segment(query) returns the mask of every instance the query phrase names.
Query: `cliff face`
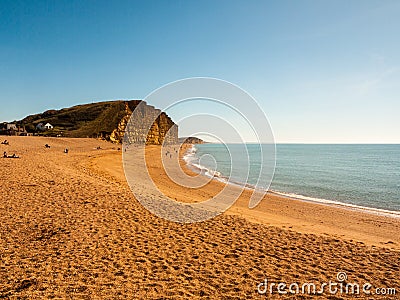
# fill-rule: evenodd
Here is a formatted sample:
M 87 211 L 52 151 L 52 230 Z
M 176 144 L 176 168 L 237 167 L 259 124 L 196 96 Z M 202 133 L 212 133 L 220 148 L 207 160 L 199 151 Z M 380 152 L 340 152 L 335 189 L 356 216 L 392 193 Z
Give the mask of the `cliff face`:
M 118 124 L 116 129 L 113 130 L 110 136 L 110 140 L 115 143 L 120 143 L 122 142 L 126 126 L 127 126 L 129 120 L 132 113 L 132 111 L 130 108 L 128 103 L 126 101 L 125 104 L 125 114 L 122 118 Z
M 128 144 L 151 144 L 160 145 L 164 142 L 168 144 L 178 144 L 178 127 L 166 114 L 142 101 L 133 110 L 131 106 L 127 105 L 125 110 L 126 112 L 126 117 L 122 119 L 117 129 L 112 134 L 113 138 L 118 139 L 122 142 L 123 138 Z M 128 127 L 127 133 L 124 131 Z
M 178 139 L 179 143 L 192 144 L 202 144 L 206 143 L 201 139 L 196 137 L 183 137 Z
M 135 137 L 147 144 L 162 144 L 165 139 L 169 143 L 178 143 L 178 131 L 177 127 L 171 119 L 164 113 L 143 101 L 139 100 L 130 100 L 128 101 L 115 101 L 103 102 L 81 105 L 76 106 L 59 110 L 50 110 L 41 114 L 33 115 L 27 117 L 16 123 L 26 126 L 28 131 L 51 136 L 61 135 L 67 137 L 101 137 L 116 143 L 121 143 L 124 137 L 125 129 L 133 112 L 135 112 L 135 118 L 139 118 L 135 124 L 145 124 L 155 119 L 155 122 L 148 127 L 146 132 L 141 131 L 139 136 Z M 48 123 L 55 127 L 52 131 L 41 132 L 36 129 L 39 123 L 45 124 Z M 136 111 L 138 107 L 138 114 Z
M 172 121 L 168 115 L 142 101 L 141 103 L 133 103 L 125 102 L 125 115 L 120 121 L 116 129 L 114 129 L 110 136 L 110 140 L 113 142 L 120 143 L 123 141 L 126 127 L 129 125 L 130 118 L 134 110 L 134 120 L 130 125 L 129 131 L 126 137 L 129 142 L 134 143 L 150 144 L 161 145 L 164 141 L 169 144 L 178 144 L 178 126 Z

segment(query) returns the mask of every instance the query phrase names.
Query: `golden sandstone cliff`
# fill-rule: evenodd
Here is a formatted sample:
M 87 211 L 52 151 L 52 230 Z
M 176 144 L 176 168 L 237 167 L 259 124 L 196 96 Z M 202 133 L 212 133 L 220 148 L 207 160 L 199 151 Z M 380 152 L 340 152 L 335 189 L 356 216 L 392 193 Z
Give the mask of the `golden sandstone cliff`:
M 130 101 L 132 102 L 125 102 L 125 116 L 120 121 L 116 129 L 114 129 L 110 136 L 111 142 L 121 143 L 124 137 L 131 143 L 136 143 L 160 145 L 165 141 L 168 144 L 178 144 L 178 128 L 167 114 L 147 104 L 143 101 L 139 103 Z M 130 125 L 130 127 L 126 137 L 125 135 L 125 128 Z M 134 110 L 133 122 L 129 123 L 131 117 L 133 113 Z

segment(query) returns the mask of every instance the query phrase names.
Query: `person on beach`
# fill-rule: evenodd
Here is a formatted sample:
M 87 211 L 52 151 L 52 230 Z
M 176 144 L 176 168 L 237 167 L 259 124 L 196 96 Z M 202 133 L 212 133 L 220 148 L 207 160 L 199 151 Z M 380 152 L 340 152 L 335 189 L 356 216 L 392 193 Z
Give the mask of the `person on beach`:
M 68 154 L 69 151 L 67 147 L 64 151 L 65 154 Z
M 8 157 L 7 152 L 4 152 L 3 154 L 3 158 L 19 158 L 19 156 L 18 156 L 14 153 L 13 155 L 9 156 Z
M 46 144 L 45 143 L 45 148 L 50 148 L 50 145 Z

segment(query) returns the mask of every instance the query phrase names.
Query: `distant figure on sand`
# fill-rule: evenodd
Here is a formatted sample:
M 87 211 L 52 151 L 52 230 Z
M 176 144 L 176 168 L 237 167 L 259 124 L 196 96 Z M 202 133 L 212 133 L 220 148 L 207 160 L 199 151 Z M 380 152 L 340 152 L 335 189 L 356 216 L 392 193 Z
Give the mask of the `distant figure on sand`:
M 64 151 L 65 154 L 68 154 L 68 150 L 69 151 L 67 147 Z
M 9 145 L 9 142 L 7 140 L 3 140 L 5 141 L 1 142 L 1 144 L 8 145 Z
M 50 148 L 50 145 L 46 144 L 45 143 L 45 148 Z
M 19 158 L 19 156 L 17 156 L 14 152 L 14 154 L 10 156 L 9 157 L 5 151 L 3 154 L 3 158 Z

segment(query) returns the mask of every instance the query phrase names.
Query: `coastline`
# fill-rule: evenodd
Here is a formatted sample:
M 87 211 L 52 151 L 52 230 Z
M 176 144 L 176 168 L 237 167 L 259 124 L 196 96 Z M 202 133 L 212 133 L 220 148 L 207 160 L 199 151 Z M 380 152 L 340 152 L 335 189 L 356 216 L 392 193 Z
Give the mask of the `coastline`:
M 339 271 L 346 272 L 351 282 L 369 282 L 375 287 L 393 287 L 400 290 L 400 282 L 398 277 L 400 256 L 398 236 L 400 225 L 397 219 L 383 217 L 299 201 L 268 194 L 256 209 L 247 209 L 250 191 L 245 190 L 235 204 L 225 213 L 205 222 L 190 224 L 174 223 L 155 216 L 146 210 L 135 198 L 126 182 L 122 164 L 122 156 L 117 145 L 91 139 L 46 138 L 34 137 L 9 137 L 10 146 L 0 146 L 3 151 L 18 154 L 19 159 L 0 159 L 0 171 L 3 179 L 0 206 L 0 298 L 94 298 L 109 299 L 117 297 L 132 299 L 161 298 L 169 299 L 184 298 L 259 298 L 256 286 L 266 278 L 272 282 L 327 282 L 334 279 Z M 146 152 L 149 172 L 161 191 L 181 202 L 201 201 L 218 192 L 225 185 L 212 180 L 197 190 L 181 187 L 167 179 L 161 164 L 160 146 L 149 146 Z M 181 159 L 182 169 L 196 179 L 197 175 L 185 167 L 185 162 Z M 330 295 L 325 293 L 320 299 L 329 299 Z M 142 185 L 142 179 L 137 177 L 137 184 Z M 68 155 L 63 152 L 64 148 L 70 149 Z
M 291 194 L 272 190 L 271 189 L 270 193 L 281 196 L 291 199 L 301 201 L 334 207 L 347 209 L 353 211 L 363 212 L 363 213 L 392 218 L 400 219 L 400 211 L 393 211 L 370 207 L 363 206 L 346 203 L 333 200 L 318 198 L 309 197 L 301 195 L 293 194 L 293 197 Z
M 398 219 L 400 219 L 400 211 L 388 210 L 384 209 L 353 204 L 342 202 L 335 200 L 312 197 L 298 194 L 279 191 L 268 189 L 267 191 L 263 190 L 258 190 L 259 192 L 264 192 L 289 199 L 322 205 L 325 205 L 338 208 L 342 208 L 354 211 L 362 212 L 379 216 L 388 217 Z M 191 164 L 191 159 L 189 159 L 195 152 L 195 145 L 191 144 L 188 148 L 185 153 L 182 154 L 182 159 L 186 162 L 187 166 L 190 170 L 214 180 L 227 184 L 241 186 L 243 185 L 243 183 L 235 182 L 229 182 L 227 177 L 223 176 L 218 172 L 209 170 L 204 166 L 199 165 L 195 164 Z M 252 184 L 245 184 L 244 189 L 252 191 L 258 191 Z M 218 173 L 217 176 L 213 176 L 214 172 Z
M 397 233 L 400 231 L 400 218 L 390 212 L 388 213 L 382 213 L 372 208 L 354 207 L 340 203 L 336 204 L 326 203 L 315 201 L 308 201 L 304 199 L 282 195 L 278 192 L 268 191 L 258 206 L 253 209 L 248 209 L 248 202 L 254 189 L 245 187 L 241 196 L 232 207 L 225 212 L 227 214 L 240 216 L 252 222 L 293 230 L 300 233 L 315 234 L 326 236 L 334 236 L 343 239 L 360 241 L 368 245 L 388 247 L 395 249 L 400 249 L 400 238 Z M 207 186 L 199 192 L 206 193 L 211 197 L 222 190 L 226 182 L 207 176 L 210 180 Z M 196 176 L 200 173 L 193 170 L 187 164 L 187 160 L 183 158 L 193 145 L 185 145 L 185 148 L 180 152 L 181 167 L 186 173 L 192 176 Z M 205 200 L 204 194 L 203 197 L 198 197 L 192 196 L 192 199 L 184 199 L 183 202 L 200 201 Z M 163 189 L 163 183 L 158 186 L 168 194 L 168 189 Z

